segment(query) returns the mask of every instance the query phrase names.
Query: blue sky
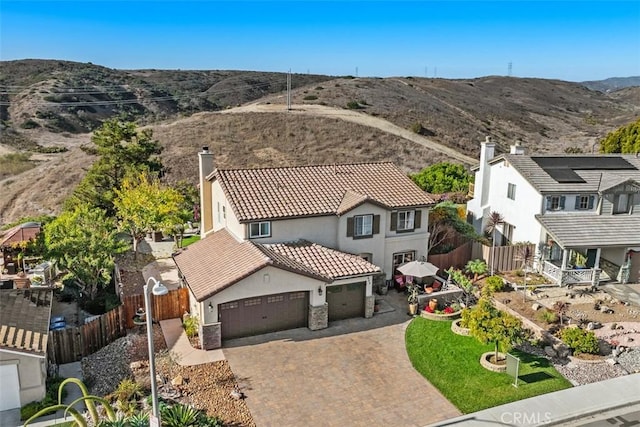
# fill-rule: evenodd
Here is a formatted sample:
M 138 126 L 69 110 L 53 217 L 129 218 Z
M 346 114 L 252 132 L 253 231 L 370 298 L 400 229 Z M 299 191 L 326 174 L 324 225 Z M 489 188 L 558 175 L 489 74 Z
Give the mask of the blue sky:
M 306 72 L 331 75 L 388 76 L 407 76 L 461 78 L 508 74 L 510 63 L 513 76 L 551 78 L 574 81 L 603 79 L 608 77 L 640 75 L 640 1 L 495 1 L 411 1 L 407 2 L 361 1 L 218 2 L 212 1 L 181 2 L 163 1 L 21 1 L 1 0 L 0 5 L 0 59 L 5 60 L 29 58 L 61 59 L 92 63 L 120 69 L 154 68 L 159 69 L 221 69 Z

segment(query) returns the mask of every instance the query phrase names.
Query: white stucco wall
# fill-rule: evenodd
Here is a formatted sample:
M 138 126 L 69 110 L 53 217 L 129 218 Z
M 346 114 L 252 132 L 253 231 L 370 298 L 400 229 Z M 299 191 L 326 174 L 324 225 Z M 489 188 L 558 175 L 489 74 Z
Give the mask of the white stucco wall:
M 3 350 L 0 353 L 0 364 L 15 364 L 18 368 L 18 375 L 20 383 L 20 398 L 22 406 L 30 402 L 42 400 L 44 398 L 46 390 L 46 366 L 44 357 L 30 356 L 22 353 Z
M 611 248 L 601 248 L 601 257 L 620 266 L 624 263 L 625 259 L 625 255 L 628 249 L 629 248 L 623 247 L 615 247 Z
M 218 321 L 218 304 L 246 298 L 289 292 L 302 291 L 310 291 L 310 305 L 317 306 L 324 304 L 325 300 L 325 282 L 271 266 L 267 266 L 228 288 L 201 303 L 200 307 L 204 324 L 214 323 Z M 317 291 L 318 287 L 322 287 L 323 291 L 323 295 L 319 296 Z M 209 311 L 209 303 L 213 305 L 213 310 Z
M 218 181 L 214 181 L 212 184 L 212 191 L 213 195 L 212 200 L 213 230 L 216 231 L 225 228 L 237 238 L 241 240 L 246 239 L 246 227 L 244 224 L 240 224 L 228 201 L 225 197 L 224 193 Z M 220 215 L 218 215 L 218 202 L 220 205 Z

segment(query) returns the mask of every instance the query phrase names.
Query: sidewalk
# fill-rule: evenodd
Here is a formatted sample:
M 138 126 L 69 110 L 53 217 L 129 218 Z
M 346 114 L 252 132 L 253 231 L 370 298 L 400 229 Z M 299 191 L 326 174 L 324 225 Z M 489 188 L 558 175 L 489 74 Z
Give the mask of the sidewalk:
M 180 319 L 169 319 L 160 321 L 161 328 L 167 345 L 168 350 L 172 358 L 177 363 L 182 366 L 191 366 L 209 363 L 224 360 L 226 359 L 221 349 L 211 350 L 202 350 L 193 348 L 190 343 L 188 338 L 185 333 Z
M 640 372 L 608 380 L 576 387 L 542 395 L 495 407 L 458 417 L 434 424 L 431 426 L 493 426 L 497 425 L 510 426 L 563 425 L 585 419 L 595 414 L 606 413 L 615 409 L 628 408 L 630 412 L 637 411 L 640 406 Z

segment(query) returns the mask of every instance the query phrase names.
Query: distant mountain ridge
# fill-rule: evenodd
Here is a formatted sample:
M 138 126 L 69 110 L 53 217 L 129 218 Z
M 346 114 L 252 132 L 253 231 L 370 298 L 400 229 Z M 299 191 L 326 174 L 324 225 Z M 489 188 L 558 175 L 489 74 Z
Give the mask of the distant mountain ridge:
M 632 76 L 628 77 L 614 77 L 596 81 L 585 81 L 580 83 L 592 90 L 596 90 L 604 92 L 616 91 L 622 89 L 630 87 L 640 87 L 640 76 Z

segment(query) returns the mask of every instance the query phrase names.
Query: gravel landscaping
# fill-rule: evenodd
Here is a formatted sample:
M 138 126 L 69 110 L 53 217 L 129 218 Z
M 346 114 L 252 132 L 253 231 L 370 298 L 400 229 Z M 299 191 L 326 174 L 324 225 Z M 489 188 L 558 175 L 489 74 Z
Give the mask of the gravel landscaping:
M 180 366 L 173 362 L 167 350 L 160 326 L 154 326 L 154 344 L 156 352 L 156 366 L 159 379 L 160 395 L 170 395 L 175 400 L 181 403 L 190 404 L 199 409 L 205 410 L 208 416 L 216 416 L 222 420 L 226 426 L 256 426 L 244 400 L 231 398 L 231 393 L 237 385 L 236 379 L 227 361 L 223 361 L 195 366 Z M 113 392 L 119 383 L 126 378 L 132 378 L 148 390 L 150 385 L 146 331 L 130 333 L 82 360 L 82 368 L 84 379 L 91 393 L 98 395 L 105 396 Z

